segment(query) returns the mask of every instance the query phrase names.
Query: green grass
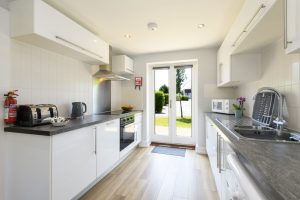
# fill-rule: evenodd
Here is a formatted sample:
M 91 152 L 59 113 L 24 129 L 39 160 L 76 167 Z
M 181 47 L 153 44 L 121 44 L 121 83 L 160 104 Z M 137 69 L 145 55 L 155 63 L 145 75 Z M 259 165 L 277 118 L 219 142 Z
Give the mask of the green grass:
M 181 128 L 191 128 L 192 120 L 190 116 L 184 116 L 183 118 L 179 117 L 177 117 L 176 122 L 176 127 Z M 160 126 L 168 126 L 168 117 L 162 116 L 158 117 L 155 117 L 155 125 Z

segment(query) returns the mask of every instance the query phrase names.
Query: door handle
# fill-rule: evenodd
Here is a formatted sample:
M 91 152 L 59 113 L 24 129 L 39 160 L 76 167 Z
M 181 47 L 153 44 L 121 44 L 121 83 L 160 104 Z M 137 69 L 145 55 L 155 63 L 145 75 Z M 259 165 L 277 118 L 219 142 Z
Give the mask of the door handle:
M 169 100 L 169 106 L 171 110 L 172 107 L 172 100 Z

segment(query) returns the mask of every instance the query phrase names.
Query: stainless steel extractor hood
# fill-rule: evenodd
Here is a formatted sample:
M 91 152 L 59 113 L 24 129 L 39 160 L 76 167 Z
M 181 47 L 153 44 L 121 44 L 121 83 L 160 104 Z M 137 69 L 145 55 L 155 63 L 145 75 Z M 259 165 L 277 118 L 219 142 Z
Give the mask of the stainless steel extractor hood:
M 129 80 L 131 80 L 130 79 L 118 74 L 113 73 L 112 70 L 112 48 L 110 45 L 109 50 L 109 64 L 107 65 L 101 65 L 100 64 L 99 69 L 93 76 L 97 78 L 102 78 L 106 80 L 118 81 Z

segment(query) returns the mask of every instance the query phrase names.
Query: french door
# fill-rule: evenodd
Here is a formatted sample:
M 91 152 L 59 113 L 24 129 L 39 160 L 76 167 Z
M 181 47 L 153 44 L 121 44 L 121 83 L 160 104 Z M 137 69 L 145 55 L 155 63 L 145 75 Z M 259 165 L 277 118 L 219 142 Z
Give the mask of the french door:
M 151 90 L 150 101 L 152 100 L 151 113 L 151 142 L 157 142 L 175 144 L 186 144 L 193 145 L 195 144 L 196 126 L 196 108 L 194 100 L 195 98 L 194 92 L 196 89 L 196 78 L 197 71 L 194 63 L 170 63 L 168 64 L 156 64 L 151 67 L 151 79 L 150 81 L 152 86 Z

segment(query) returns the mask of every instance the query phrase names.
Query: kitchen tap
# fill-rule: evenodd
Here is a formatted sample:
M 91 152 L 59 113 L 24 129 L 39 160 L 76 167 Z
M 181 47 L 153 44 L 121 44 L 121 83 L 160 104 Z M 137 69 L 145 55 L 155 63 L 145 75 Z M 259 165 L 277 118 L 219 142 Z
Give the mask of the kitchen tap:
M 269 87 L 262 87 L 264 88 L 260 88 L 257 93 L 254 97 L 255 100 L 256 96 L 256 95 L 263 91 L 270 91 L 276 95 L 278 102 L 277 115 L 275 120 L 273 120 L 273 122 L 276 126 L 276 128 L 280 134 L 285 125 L 288 122 L 283 119 L 283 109 L 284 99 L 284 95 L 283 95 L 279 92 L 273 88 Z

